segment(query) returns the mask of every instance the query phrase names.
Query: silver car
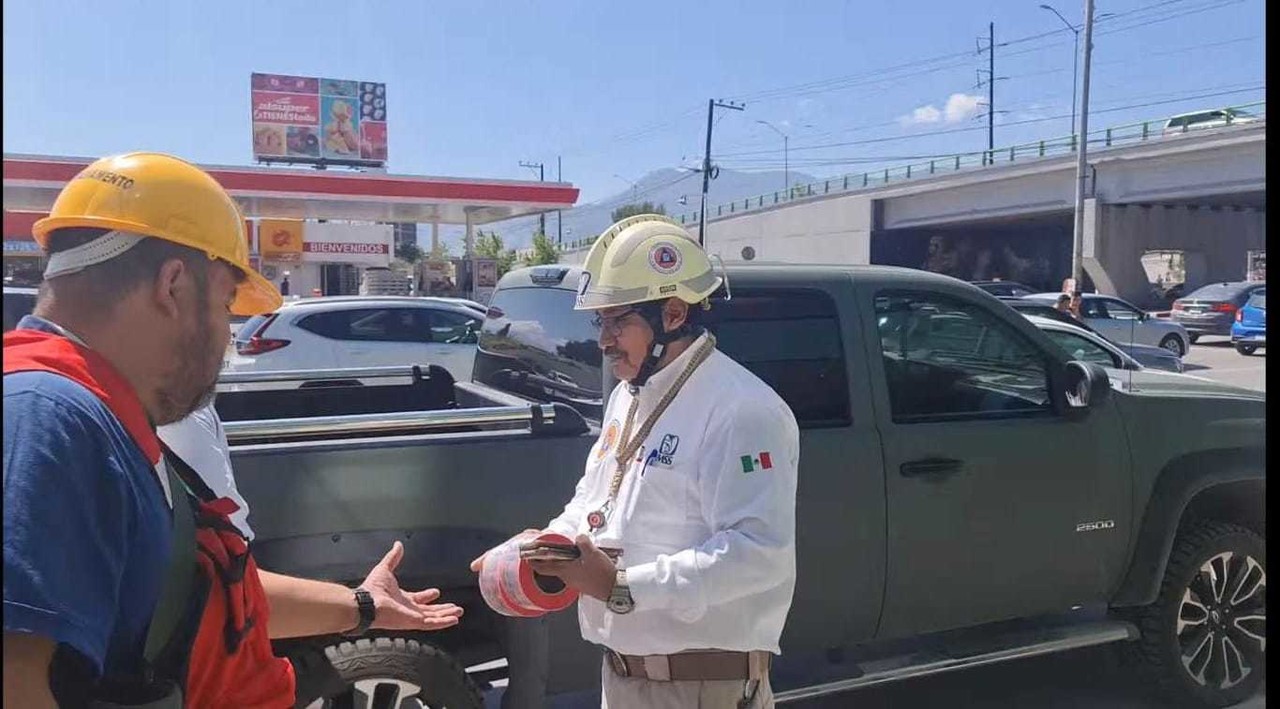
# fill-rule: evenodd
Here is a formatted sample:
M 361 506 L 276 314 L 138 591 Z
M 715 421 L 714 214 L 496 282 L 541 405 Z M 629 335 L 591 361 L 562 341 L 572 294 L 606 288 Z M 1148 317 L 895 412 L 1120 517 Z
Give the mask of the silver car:
M 1139 344 L 1161 347 L 1181 357 L 1187 353 L 1190 345 L 1190 339 L 1186 329 L 1178 323 L 1155 318 L 1129 303 L 1117 297 L 1097 294 L 1082 294 L 1081 313 L 1086 324 L 1110 340 L 1123 345 Z M 1060 293 L 1043 293 L 1025 297 L 1053 304 Z
M 1024 313 L 1024 317 L 1043 331 L 1075 359 L 1117 369 L 1136 370 L 1147 368 L 1179 373 L 1184 373 L 1184 367 L 1180 357 L 1162 348 L 1139 345 L 1121 347 L 1086 329 L 1054 319 Z

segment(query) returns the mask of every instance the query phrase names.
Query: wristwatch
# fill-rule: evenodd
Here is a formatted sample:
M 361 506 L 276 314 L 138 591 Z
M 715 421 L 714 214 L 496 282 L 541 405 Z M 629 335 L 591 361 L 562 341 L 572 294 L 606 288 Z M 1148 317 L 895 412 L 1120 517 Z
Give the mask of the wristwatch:
M 625 570 L 617 570 L 615 583 L 606 602 L 607 608 L 615 614 L 626 614 L 634 610 L 634 602 L 628 584 Z
M 375 603 L 370 593 L 361 587 L 357 587 L 354 592 L 359 618 L 357 626 L 343 635 L 355 637 L 364 635 L 374 622 L 376 615 Z

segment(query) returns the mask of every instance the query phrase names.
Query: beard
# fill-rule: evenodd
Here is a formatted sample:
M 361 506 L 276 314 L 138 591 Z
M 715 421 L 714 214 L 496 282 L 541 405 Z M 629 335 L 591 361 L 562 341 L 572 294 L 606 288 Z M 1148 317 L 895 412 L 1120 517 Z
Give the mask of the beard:
M 222 362 L 222 352 L 218 350 L 212 328 L 196 326 L 181 339 L 175 352 L 175 367 L 171 370 L 166 383 L 158 393 L 162 417 L 154 423 L 159 426 L 179 421 L 212 402 L 216 393 L 216 385 Z M 203 323 L 204 317 L 195 322 Z M 200 309 L 202 315 L 208 311 Z

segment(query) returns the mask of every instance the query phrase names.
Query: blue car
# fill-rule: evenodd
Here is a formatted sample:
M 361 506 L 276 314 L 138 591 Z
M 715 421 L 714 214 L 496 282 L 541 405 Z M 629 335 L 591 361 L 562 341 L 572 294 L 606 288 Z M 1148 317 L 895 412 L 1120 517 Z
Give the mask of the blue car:
M 1252 294 L 1244 306 L 1237 311 L 1236 318 L 1231 328 L 1231 340 L 1237 351 L 1246 356 L 1251 355 L 1259 348 L 1265 348 L 1266 310 L 1266 300 L 1265 289 L 1261 289 Z

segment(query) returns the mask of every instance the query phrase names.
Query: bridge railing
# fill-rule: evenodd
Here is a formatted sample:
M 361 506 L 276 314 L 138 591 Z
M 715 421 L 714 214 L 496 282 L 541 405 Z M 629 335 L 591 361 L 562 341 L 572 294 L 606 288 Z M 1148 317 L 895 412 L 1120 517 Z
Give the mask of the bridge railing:
M 834 193 L 854 192 L 882 186 L 891 183 L 1011 163 L 1024 162 L 1072 154 L 1079 149 L 1078 135 L 1074 134 L 985 150 L 942 155 L 924 161 L 843 175 L 806 184 L 792 186 L 789 192 L 785 190 L 736 200 L 707 207 L 710 219 L 759 210 L 797 200 Z M 1088 133 L 1088 144 L 1091 151 L 1155 140 L 1185 133 L 1223 127 L 1222 123 L 1169 130 L 1165 128 L 1172 116 L 1167 117 L 1097 129 Z M 1228 112 L 1227 124 L 1265 120 L 1265 101 L 1210 110 L 1224 110 Z M 563 243 L 562 250 L 568 252 L 590 247 L 595 238 Z M 683 225 L 697 225 L 700 213 L 694 211 L 673 217 Z M 1234 111 L 1246 111 L 1251 114 L 1238 120 L 1230 117 Z

